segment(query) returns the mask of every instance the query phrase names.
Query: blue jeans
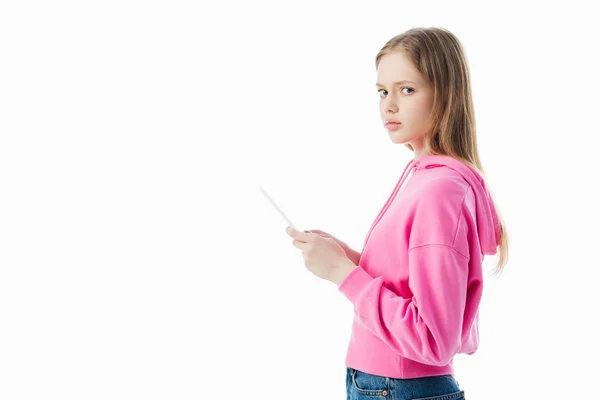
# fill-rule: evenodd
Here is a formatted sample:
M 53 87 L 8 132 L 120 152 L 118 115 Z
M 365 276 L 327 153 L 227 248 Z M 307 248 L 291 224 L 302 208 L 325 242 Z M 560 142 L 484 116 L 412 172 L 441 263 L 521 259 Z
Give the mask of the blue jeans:
M 432 376 L 407 379 L 398 379 L 369 374 L 346 366 L 347 370 L 346 386 L 347 400 L 368 400 L 384 399 L 393 400 L 465 400 L 464 394 L 455 378 L 451 375 Z

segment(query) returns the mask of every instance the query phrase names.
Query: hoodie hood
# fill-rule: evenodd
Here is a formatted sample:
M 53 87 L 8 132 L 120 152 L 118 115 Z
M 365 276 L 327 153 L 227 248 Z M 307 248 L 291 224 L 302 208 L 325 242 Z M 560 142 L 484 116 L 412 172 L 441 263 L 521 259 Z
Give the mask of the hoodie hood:
M 476 214 L 478 234 L 481 247 L 484 254 L 491 255 L 496 254 L 498 245 L 500 240 L 500 222 L 490 194 L 485 185 L 485 180 L 475 169 L 455 158 L 443 155 L 426 155 L 413 160 L 409 164 L 408 168 L 419 170 L 446 166 L 459 173 L 463 178 L 471 187 L 475 195 L 476 207 Z

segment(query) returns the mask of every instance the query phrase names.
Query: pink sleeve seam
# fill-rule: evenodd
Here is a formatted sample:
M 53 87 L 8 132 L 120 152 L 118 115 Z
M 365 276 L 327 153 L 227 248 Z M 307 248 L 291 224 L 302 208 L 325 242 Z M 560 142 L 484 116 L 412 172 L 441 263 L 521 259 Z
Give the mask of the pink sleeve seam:
M 442 244 L 424 244 L 426 245 L 421 245 L 413 247 L 408 250 L 409 252 L 413 250 L 422 248 L 427 247 L 434 246 L 445 247 L 450 249 L 461 256 L 467 260 L 470 258 L 464 255 L 453 247 L 448 245 Z

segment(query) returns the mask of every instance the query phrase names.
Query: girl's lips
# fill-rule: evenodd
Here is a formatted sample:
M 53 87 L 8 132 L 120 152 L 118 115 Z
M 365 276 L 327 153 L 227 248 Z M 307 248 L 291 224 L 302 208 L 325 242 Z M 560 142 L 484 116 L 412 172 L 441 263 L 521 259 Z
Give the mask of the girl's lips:
M 402 123 L 398 123 L 390 122 L 385 124 L 386 128 L 390 130 L 397 130 L 401 124 Z

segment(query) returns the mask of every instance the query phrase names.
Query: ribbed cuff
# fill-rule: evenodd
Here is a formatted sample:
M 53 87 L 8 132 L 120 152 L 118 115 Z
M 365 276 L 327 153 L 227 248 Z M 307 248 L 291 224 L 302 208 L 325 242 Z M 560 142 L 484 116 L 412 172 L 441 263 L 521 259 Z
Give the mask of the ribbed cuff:
M 359 265 L 351 271 L 351 272 L 342 282 L 337 289 L 342 293 L 353 303 L 362 289 L 370 282 L 375 278 L 370 275 Z

